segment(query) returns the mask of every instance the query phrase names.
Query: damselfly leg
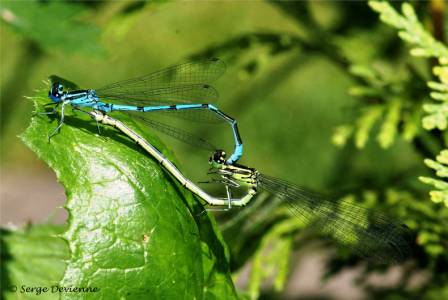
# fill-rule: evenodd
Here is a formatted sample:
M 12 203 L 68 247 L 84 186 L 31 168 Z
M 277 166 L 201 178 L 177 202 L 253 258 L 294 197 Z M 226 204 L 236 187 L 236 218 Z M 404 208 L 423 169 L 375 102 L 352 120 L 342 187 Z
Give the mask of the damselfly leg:
M 75 111 L 79 111 L 88 115 L 93 118 L 96 122 L 97 130 L 98 130 L 98 134 L 101 135 L 101 133 L 100 129 L 99 122 L 96 118 L 92 117 L 91 113 L 82 109 L 81 109 L 77 106 L 72 106 L 72 110 Z
M 56 103 L 56 104 L 53 109 L 52 111 L 48 112 L 42 112 L 36 113 L 39 115 L 48 115 L 55 114 L 57 111 L 57 109 L 59 105 L 59 103 Z M 54 105 L 54 103 L 50 103 L 45 106 L 50 105 Z
M 58 125 L 52 132 L 48 137 L 48 142 L 50 142 L 51 138 L 58 133 L 64 122 L 64 118 L 65 106 L 68 102 L 64 102 L 62 103 L 61 114 L 61 118 Z
M 219 198 L 217 199 L 223 200 L 227 202 L 227 207 L 223 208 L 209 208 L 205 210 L 212 211 L 228 211 L 232 209 L 232 202 L 237 199 L 233 199 L 232 188 L 232 187 L 237 188 L 241 186 L 238 182 L 231 180 L 227 178 L 223 179 L 224 178 L 210 178 L 212 179 L 208 181 L 198 182 L 201 183 L 218 183 L 224 185 L 226 190 L 226 197 L 224 198 Z M 215 174 L 215 172 L 211 171 L 212 172 L 208 172 L 208 174 Z

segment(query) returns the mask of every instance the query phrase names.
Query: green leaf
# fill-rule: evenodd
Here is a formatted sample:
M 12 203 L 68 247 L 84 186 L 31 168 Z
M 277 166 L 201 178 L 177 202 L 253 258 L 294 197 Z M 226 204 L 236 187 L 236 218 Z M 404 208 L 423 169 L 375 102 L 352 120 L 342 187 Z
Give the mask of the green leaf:
M 380 83 L 377 77 L 377 75 L 371 67 L 366 67 L 368 66 L 355 64 L 349 67 L 349 72 L 354 75 L 358 77 L 362 78 L 369 82 L 373 85 L 378 84 Z
M 57 126 L 59 115 L 34 115 L 31 124 L 22 137 L 23 141 L 44 161 L 55 171 L 58 179 L 66 189 L 67 200 L 66 207 L 69 214 L 68 228 L 63 236 L 67 240 L 71 254 L 61 285 L 68 286 L 99 287 L 99 293 L 85 295 L 85 298 L 162 299 L 192 299 L 213 298 L 232 299 L 237 297 L 229 272 L 228 252 L 213 220 L 203 213 L 203 208 L 195 198 L 163 170 L 160 165 L 129 139 L 113 128 L 102 126 L 102 134 L 98 136 L 95 122 L 84 114 L 71 112 L 68 107 L 61 131 L 48 142 L 46 137 Z M 174 158 L 155 136 L 146 131 L 141 131 L 137 124 L 121 115 L 120 119 L 163 152 L 170 159 Z M 34 99 L 37 111 L 43 111 L 43 104 L 48 103 L 47 90 L 42 90 Z
M 292 250 L 293 235 L 290 234 L 303 227 L 304 224 L 298 221 L 295 215 L 292 215 L 291 217 L 276 224 L 264 235 L 260 244 L 253 257 L 252 266 L 249 279 L 249 294 L 251 299 L 258 299 L 261 289 L 262 284 L 265 279 L 274 277 L 274 287 L 278 292 L 284 288 L 289 270 L 289 260 Z
M 436 90 L 443 92 L 448 92 L 448 85 L 446 84 L 441 83 L 432 81 L 430 81 L 427 83 L 430 88 Z
M 46 287 L 50 289 L 53 286 L 58 284 L 64 273 L 65 267 L 65 261 L 69 256 L 69 250 L 64 240 L 58 236 L 65 229 L 61 226 L 49 225 L 37 225 L 18 230 L 13 230 L 1 229 L 1 271 L 2 299 L 18 299 L 26 295 L 26 299 L 53 299 L 57 298 L 54 293 L 39 291 L 39 287 Z M 22 288 L 31 288 L 37 287 L 33 292 L 21 293 Z
M 366 109 L 358 119 L 356 125 L 358 130 L 355 135 L 355 144 L 358 149 L 362 149 L 365 145 L 368 140 L 369 135 L 372 128 L 377 120 L 380 119 L 383 111 L 383 107 L 379 105 L 375 106 L 372 106 Z
M 332 143 L 338 147 L 342 147 L 345 146 L 348 140 L 351 136 L 353 132 L 353 126 L 349 124 L 344 124 L 346 125 L 341 125 L 335 128 L 334 132 L 332 136 Z
M 438 78 L 439 76 L 440 81 L 446 85 L 444 86 L 448 86 L 448 67 L 445 65 L 448 65 L 448 60 L 446 60 L 443 58 L 439 58 L 439 61 L 441 61 L 441 66 L 437 66 L 433 67 L 433 72 Z M 443 64 L 442 62 L 443 60 Z
M 395 99 L 389 102 L 387 106 L 387 110 L 384 122 L 381 126 L 380 131 L 377 137 L 377 139 L 381 147 L 385 149 L 389 148 L 392 144 L 394 142 L 400 120 L 401 106 L 402 101 L 399 99 Z
M 448 101 L 448 93 L 443 93 L 431 92 L 430 94 L 431 98 L 435 99 L 433 100 L 444 101 Z
M 425 129 L 430 130 L 437 128 L 440 130 L 444 130 L 447 128 L 448 120 L 447 122 L 448 116 L 448 104 L 427 104 L 423 105 L 423 110 L 429 114 L 422 118 L 422 124 Z
M 100 43 L 100 30 L 92 24 L 85 23 L 78 20 L 86 11 L 83 6 L 60 1 L 55 2 L 33 1 L 3 1 L 0 5 L 0 15 L 3 22 L 25 37 L 35 42 L 43 48 L 49 50 L 58 48 L 66 52 L 79 52 L 91 55 L 105 55 L 105 50 Z
M 403 114 L 403 130 L 402 135 L 404 139 L 404 140 L 409 141 L 413 140 L 416 135 L 418 134 L 420 121 L 421 117 L 421 113 L 419 109 L 416 109 L 412 112 L 408 111 L 404 111 Z
M 419 180 L 426 184 L 431 185 L 437 189 L 430 191 L 431 200 L 436 203 L 444 203 L 447 208 L 448 206 L 448 183 L 442 179 L 448 177 L 448 150 L 446 149 L 440 152 L 435 161 L 431 159 L 425 159 L 424 162 L 427 166 L 435 170 L 437 175 L 440 179 L 436 179 L 428 177 L 419 176 Z
M 371 8 L 379 13 L 382 21 L 394 27 L 399 30 L 399 36 L 406 41 L 413 44 L 414 48 L 411 51 L 411 55 L 417 56 L 442 58 L 446 60 L 448 56 L 448 48 L 442 43 L 436 40 L 431 34 L 426 31 L 418 20 L 413 7 L 408 3 L 403 3 L 402 8 L 403 16 L 398 13 L 392 6 L 391 4 L 385 1 L 368 1 Z
M 444 165 L 430 159 L 425 159 L 424 161 L 427 166 L 435 170 L 436 170 L 436 175 L 440 177 L 448 177 L 448 167 L 444 166 Z

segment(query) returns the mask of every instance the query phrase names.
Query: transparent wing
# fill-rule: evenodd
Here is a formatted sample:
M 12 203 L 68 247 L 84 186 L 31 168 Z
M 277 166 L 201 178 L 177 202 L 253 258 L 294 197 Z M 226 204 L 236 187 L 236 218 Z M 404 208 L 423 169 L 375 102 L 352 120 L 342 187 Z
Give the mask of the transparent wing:
M 207 84 L 195 84 L 193 85 L 171 86 L 148 89 L 144 89 L 126 90 L 122 89 L 110 90 L 96 90 L 97 95 L 104 101 L 123 104 L 138 106 L 167 105 L 185 103 L 192 103 L 196 102 L 205 103 L 215 103 L 219 97 L 219 95 L 215 88 Z
M 172 97 L 171 100 L 178 101 L 185 97 L 184 102 L 188 101 L 192 102 L 208 100 L 206 97 L 217 98 L 217 92 L 208 85 L 219 77 L 225 72 L 226 66 L 224 62 L 215 58 L 185 63 L 139 77 L 126 80 L 110 84 L 96 90 L 98 95 L 115 99 L 121 99 L 126 98 L 138 101 L 148 99 L 145 97 L 156 97 L 149 100 L 163 100 Z
M 203 109 L 195 109 L 193 110 L 170 110 L 154 112 L 158 115 L 169 117 L 173 117 L 190 121 L 193 121 L 201 123 L 222 124 L 227 122 L 221 118 L 215 113 L 209 110 Z
M 143 125 L 148 126 L 154 129 L 175 139 L 195 147 L 200 148 L 207 150 L 211 152 L 218 148 L 206 140 L 189 132 L 183 130 L 149 118 L 148 114 L 144 114 L 137 112 L 123 112 L 129 115 L 134 119 L 142 123 Z
M 310 224 L 321 232 L 332 237 L 337 241 L 352 248 L 361 256 L 383 262 L 398 262 L 403 260 L 410 255 L 410 234 L 409 230 L 405 225 L 392 222 L 383 215 L 374 212 L 364 207 L 343 200 L 339 201 L 325 197 L 319 194 L 307 191 L 299 187 L 285 181 L 264 175 L 260 175 L 259 187 L 277 195 L 280 198 L 286 201 L 291 212 L 306 224 Z

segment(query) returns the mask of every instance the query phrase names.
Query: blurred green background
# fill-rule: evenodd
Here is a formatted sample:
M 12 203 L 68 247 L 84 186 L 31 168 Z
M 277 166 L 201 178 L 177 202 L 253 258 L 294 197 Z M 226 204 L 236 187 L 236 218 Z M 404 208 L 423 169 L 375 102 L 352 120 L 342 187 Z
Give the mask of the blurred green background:
M 345 195 L 351 193 L 361 201 L 373 201 L 373 205 L 403 219 L 415 232 L 430 232 L 446 213 L 446 207 L 432 203 L 427 194 L 428 188 L 418 181 L 418 176 L 432 174 L 423 164 L 423 158 L 434 157 L 443 147 L 433 135 L 409 140 L 396 136 L 386 150 L 375 139 L 381 123 L 375 124 L 365 146 L 360 149 L 350 140 L 341 148 L 331 141 L 338 125 L 359 123 L 358 117 L 370 104 L 347 92 L 360 81 L 349 70 L 353 64 L 375 65 L 389 82 L 412 85 L 420 99 L 427 92 L 410 79 L 415 71 L 423 78 L 430 78 L 428 61 L 409 58 L 408 50 L 396 35 L 396 31 L 381 23 L 366 2 L 239 2 L 235 1 L 201 2 L 52 2 L 1 2 L 1 143 L 2 205 L 9 210 L 2 210 L 2 226 L 10 221 L 20 225 L 28 220 L 42 222 L 46 218 L 36 210 L 52 211 L 63 204 L 63 194 L 51 173 L 17 137 L 27 126 L 33 111 L 32 103 L 23 97 L 33 95 L 33 90 L 45 88 L 44 81 L 51 73 L 66 78 L 85 88 L 94 88 L 112 82 L 140 75 L 195 58 L 217 56 L 228 63 L 227 73 L 213 85 L 220 91 L 219 108 L 238 120 L 245 147 L 242 163 L 259 169 L 266 173 L 323 192 Z M 416 275 L 414 286 L 403 277 L 391 286 L 353 291 L 346 279 L 341 282 L 349 293 L 337 292 L 338 288 L 306 291 L 309 295 L 290 287 L 285 297 L 320 297 L 354 299 L 364 295 L 408 298 L 448 296 L 444 283 L 448 273 L 435 273 L 447 266 L 446 233 L 439 229 L 429 239 L 437 249 L 432 252 L 420 244 L 416 260 L 398 271 Z M 186 174 L 197 180 L 206 179 L 208 154 L 161 136 L 172 148 Z M 225 126 L 192 124 L 192 131 L 231 151 L 230 130 Z M 334 264 L 325 269 L 320 262 L 318 273 L 325 272 L 333 276 L 348 265 L 356 264 L 353 259 L 336 255 Z M 430 2 L 414 2 L 414 7 L 428 29 L 433 28 Z M 234 239 L 227 233 L 230 248 L 235 254 L 251 243 L 249 238 L 260 239 L 256 234 Z M 234 263 L 234 272 L 238 271 L 247 262 L 243 260 Z M 270 297 L 273 291 L 267 286 L 261 297 Z M 246 247 L 253 251 L 241 257 L 250 257 L 258 244 Z M 371 271 L 361 272 L 354 272 L 368 278 Z M 253 229 L 262 232 L 266 225 Z

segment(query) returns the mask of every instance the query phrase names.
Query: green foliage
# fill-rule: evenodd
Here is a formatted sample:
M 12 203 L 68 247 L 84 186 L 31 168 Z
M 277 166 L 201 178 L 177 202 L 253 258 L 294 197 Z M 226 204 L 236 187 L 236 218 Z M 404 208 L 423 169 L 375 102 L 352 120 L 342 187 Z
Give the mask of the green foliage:
M 430 81 L 428 82 L 428 86 L 433 90 L 430 94 L 431 98 L 440 102 L 437 104 L 425 104 L 422 109 L 428 114 L 422 120 L 424 129 L 431 130 L 436 128 L 440 130 L 447 130 L 448 106 L 448 59 L 446 60 L 440 57 L 439 61 L 442 65 L 433 67 L 433 73 L 439 78 L 440 82 Z
M 386 201 L 393 205 L 401 204 L 399 214 L 401 219 L 411 228 L 417 233 L 416 242 L 424 248 L 426 253 L 435 261 L 443 257 L 446 257 L 445 248 L 445 237 L 448 236 L 448 210 L 444 209 L 440 209 L 438 205 L 431 203 L 422 202 L 421 199 L 412 194 L 411 192 L 394 188 L 391 188 L 387 190 L 385 195 Z
M 349 91 L 351 95 L 359 97 L 367 104 L 362 113 L 357 119 L 354 126 L 347 124 L 342 125 L 335 130 L 333 141 L 337 146 L 344 146 L 348 138 L 354 134 L 356 148 L 364 148 L 375 123 L 380 124 L 377 140 L 381 147 L 387 149 L 393 144 L 399 131 L 406 141 L 412 141 L 419 133 L 419 125 L 415 123 L 417 118 L 425 112 L 429 114 L 422 119 L 423 127 L 428 130 L 436 128 L 443 130 L 447 127 L 448 108 L 445 102 L 448 98 L 446 94 L 447 87 L 443 80 L 447 72 L 443 66 L 434 68 L 434 72 L 442 82 L 428 81 L 428 86 L 435 91 L 429 93 L 432 99 L 442 102 L 441 104 L 423 104 L 427 97 L 428 92 L 421 88 L 421 83 L 415 81 L 421 79 L 414 62 L 407 62 L 411 67 L 399 63 L 392 67 L 385 65 L 385 61 L 379 61 L 371 66 L 371 61 L 367 65 L 351 64 L 350 71 L 360 84 L 352 87 Z M 409 52 L 415 57 L 433 57 L 438 59 L 442 65 L 448 62 L 448 49 L 425 30 L 417 18 L 414 10 L 410 4 L 406 3 L 402 5 L 402 15 L 397 12 L 389 3 L 385 2 L 372 1 L 368 4 L 376 11 L 380 13 L 380 20 L 398 29 L 398 35 L 405 41 L 414 47 Z
M 161 298 L 204 298 L 216 297 L 230 299 L 236 297 L 233 285 L 229 275 L 225 245 L 215 230 L 214 224 L 203 211 L 196 199 L 160 168 L 159 164 L 127 138 L 112 128 L 103 128 L 101 137 L 97 134 L 94 122 L 82 114 L 68 114 L 60 133 L 52 138 L 51 142 L 47 142 L 47 135 L 57 126 L 58 116 L 34 115 L 29 127 L 22 137 L 23 141 L 56 172 L 59 181 L 66 189 L 67 201 L 66 208 L 69 214 L 68 228 L 63 235 L 70 249 L 70 256 L 60 286 L 88 286 L 101 288 L 100 294 L 86 295 L 92 298 L 105 297 L 138 299 L 142 297 Z M 44 104 L 48 102 L 45 89 L 33 98 L 37 111 L 41 111 Z M 146 132 L 142 136 L 163 151 L 167 152 L 158 139 Z M 134 129 L 139 130 L 131 121 L 124 119 Z M 172 153 L 167 153 L 168 158 L 173 159 Z
M 65 270 L 65 262 L 69 257 L 69 250 L 66 244 L 60 236 L 64 229 L 63 227 L 52 225 L 37 225 L 35 226 L 28 226 L 23 229 L 1 229 L 0 241 L 1 245 L 0 249 L 1 253 L 1 273 L 2 299 L 17 299 L 22 287 L 50 287 L 58 284 Z M 27 293 L 26 299 L 56 299 L 55 295 L 50 293 L 41 293 L 37 290 L 34 292 Z
M 431 199 L 436 203 L 444 203 L 447 208 L 448 206 L 448 182 L 445 180 L 431 178 L 421 176 L 420 180 L 425 183 L 433 186 L 436 190 L 430 192 Z M 425 159 L 425 164 L 430 168 L 435 170 L 438 177 L 444 178 L 448 178 L 448 150 L 444 150 L 436 157 L 436 161 L 429 159 Z
M 82 6 L 71 3 L 60 1 L 38 2 L 40 1 L 2 1 L 0 8 L 1 20 L 20 34 L 36 43 L 46 50 L 59 49 L 67 53 L 76 52 L 92 55 L 104 55 L 105 51 L 101 44 L 99 44 L 100 37 L 98 28 L 92 24 L 88 24 L 80 21 L 86 11 Z
M 407 55 L 397 44 L 393 32 L 380 25 L 373 25 L 366 31 L 356 28 L 341 35 L 332 31 L 332 26 L 324 28 L 313 18 L 311 4 L 296 5 L 285 3 L 274 3 L 296 21 L 300 28 L 299 34 L 283 31 L 266 33 L 254 32 L 211 48 L 208 53 L 231 56 L 244 51 L 258 53 L 246 66 L 249 72 L 257 73 L 266 65 L 266 61 L 280 54 L 289 54 L 304 51 L 307 55 L 319 54 L 340 66 L 352 76 L 353 82 L 348 94 L 359 99 L 359 103 L 344 123 L 336 128 L 332 142 L 340 147 L 346 145 L 351 137 L 357 149 L 368 149 L 368 142 L 373 134 L 381 148 L 392 150 L 405 142 L 413 146 L 418 157 L 430 155 L 445 142 L 435 134 L 430 135 L 421 128 L 430 129 L 425 118 L 433 116 L 433 128 L 441 126 L 446 120 L 446 108 L 442 105 L 427 104 L 430 97 L 444 102 L 445 96 L 439 94 L 446 91 L 445 86 L 432 81 L 425 70 L 426 62 Z M 415 255 L 417 260 L 424 261 L 432 273 L 437 273 L 437 263 L 444 264 L 447 258 L 444 250 L 448 234 L 446 223 L 447 210 L 432 202 L 422 201 L 423 193 L 413 186 L 418 173 L 413 174 L 409 169 L 403 173 L 391 171 L 387 174 L 413 183 L 396 182 L 391 178 L 368 193 L 363 190 L 361 198 L 353 196 L 353 201 L 369 203 L 374 207 L 380 207 L 384 201 L 416 234 L 416 242 L 423 252 Z M 444 44 L 437 41 L 423 28 L 409 4 L 403 5 L 403 16 L 398 13 L 386 2 L 370 2 L 374 9 L 383 11 L 381 18 L 400 30 L 400 37 L 413 43 L 412 56 L 436 57 L 443 63 L 446 53 Z M 266 251 L 265 234 L 269 235 L 268 226 L 280 222 L 269 219 L 263 227 L 257 220 L 248 221 L 257 224 L 249 227 L 253 231 L 265 229 L 263 236 L 252 235 L 260 242 L 250 243 L 242 238 L 230 240 L 238 244 L 234 256 L 252 257 L 253 265 L 249 285 L 249 292 L 252 297 L 260 295 L 261 285 L 269 276 L 281 279 L 283 275 L 272 268 L 271 251 Z M 370 186 L 372 178 L 364 172 L 350 173 L 352 166 L 352 157 L 357 157 L 347 146 L 345 158 L 350 162 L 342 162 L 337 171 L 344 178 L 337 182 L 344 184 L 357 182 L 360 186 Z M 442 277 L 425 286 L 436 294 L 444 292 L 441 288 L 447 282 Z M 373 156 L 370 167 L 379 162 L 378 157 Z M 396 290 L 396 297 L 402 297 L 406 292 Z M 410 277 L 405 275 L 401 284 L 406 285 Z M 436 66 L 437 73 L 442 74 L 444 70 Z M 248 245 L 252 245 L 250 254 L 246 253 Z M 373 270 L 367 267 L 366 275 Z M 340 262 L 341 269 L 347 265 Z M 279 253 L 288 248 L 284 247 Z
M 408 220 L 408 224 L 414 228 L 417 233 L 417 243 L 422 246 L 429 259 L 429 264 L 435 276 L 433 281 L 426 288 L 423 298 L 432 299 L 443 298 L 446 293 L 447 277 L 445 273 L 439 274 L 438 265 L 446 263 L 446 242 L 448 234 L 447 228 L 448 204 L 448 184 L 445 179 L 448 175 L 448 150 L 444 149 L 435 159 L 425 159 L 424 163 L 430 168 L 436 170 L 437 179 L 424 176 L 418 178 L 423 182 L 432 186 L 436 189 L 430 192 L 431 199 L 435 204 L 423 202 L 419 199 L 415 199 L 411 194 L 402 192 L 394 194 L 394 198 L 404 196 L 409 198 L 402 207 L 406 210 L 405 216 Z M 446 130 L 447 126 L 448 73 L 448 48 L 442 43 L 436 40 L 431 34 L 427 32 L 419 21 L 413 8 L 409 3 L 402 4 L 402 14 L 398 13 L 388 2 L 370 1 L 369 5 L 380 14 L 380 19 L 384 22 L 399 30 L 398 35 L 413 48 L 409 51 L 412 56 L 437 59 L 440 65 L 432 68 L 433 73 L 439 81 L 434 81 L 427 78 L 419 78 L 421 82 L 425 81 L 430 89 L 428 92 L 431 98 L 439 103 L 435 104 L 421 103 L 420 112 L 414 114 L 418 116 L 427 113 L 422 119 L 423 128 L 429 131 Z M 446 142 L 442 136 L 433 134 L 441 147 L 446 148 Z M 443 12 L 443 3 L 433 2 L 434 8 Z M 425 141 L 421 138 L 417 144 L 420 150 Z M 440 203 L 446 204 L 440 208 Z M 413 98 L 409 98 L 415 101 L 415 93 Z M 425 151 L 424 155 L 429 154 Z
M 434 100 L 442 102 L 441 104 L 425 104 L 422 109 L 430 115 L 423 118 L 423 127 L 428 130 L 436 128 L 443 130 L 447 129 L 448 107 L 447 101 L 448 99 L 448 68 L 443 65 L 448 64 L 448 48 L 442 43 L 436 40 L 431 34 L 426 31 L 418 20 L 414 10 L 410 4 L 406 3 L 402 4 L 402 16 L 396 11 L 386 2 L 371 1 L 369 4 L 374 10 L 380 13 L 381 20 L 399 30 L 398 35 L 405 41 L 413 46 L 410 52 L 412 56 L 421 57 L 434 58 L 438 59 L 441 66 L 438 66 L 433 69 L 434 74 L 439 78 L 440 82 L 428 81 L 428 86 L 434 91 L 429 94 Z
M 259 299 L 262 283 L 267 279 L 273 278 L 273 287 L 276 292 L 280 292 L 284 289 L 289 269 L 289 261 L 292 250 L 292 246 L 295 232 L 304 226 L 293 216 L 278 223 L 265 233 L 257 250 L 253 255 L 252 266 L 250 274 L 248 291 L 251 299 Z
M 386 2 L 371 1 L 369 4 L 374 10 L 380 13 L 380 19 L 384 22 L 398 29 L 398 35 L 405 41 L 413 46 L 410 52 L 412 56 L 436 58 L 441 65 L 433 67 L 433 72 L 440 82 L 428 81 L 427 84 L 431 90 L 430 95 L 432 99 L 441 102 L 440 104 L 424 104 L 421 109 L 428 114 L 422 118 L 423 127 L 427 130 L 431 130 L 435 129 L 442 130 L 447 130 L 448 106 L 448 65 L 448 48 L 442 43 L 438 41 L 430 34 L 426 31 L 418 20 L 414 10 L 410 4 L 406 3 L 402 4 L 402 16 L 390 5 Z M 438 190 L 430 192 L 431 198 L 435 203 L 444 203 L 448 208 L 448 183 L 441 180 L 425 177 L 421 177 L 420 180 L 433 186 Z M 442 164 L 448 164 L 448 150 L 444 150 L 436 157 L 437 162 L 430 159 L 425 159 L 425 164 L 431 168 L 437 171 L 436 175 L 443 178 L 447 177 L 446 167 Z
M 353 136 L 355 145 L 359 149 L 363 149 L 369 140 L 373 131 L 377 128 L 376 140 L 382 149 L 389 149 L 394 143 L 399 135 L 406 141 L 412 141 L 419 133 L 419 122 L 418 117 L 421 113 L 421 103 L 425 96 L 421 89 L 416 89 L 412 77 L 412 70 L 400 65 L 395 67 L 399 69 L 385 65 L 385 61 L 372 66 L 365 64 L 359 64 L 355 63 L 350 66 L 349 71 L 354 77 L 358 84 L 349 89 L 350 95 L 360 98 L 363 106 L 360 110 L 360 112 L 353 122 L 341 125 L 336 128 L 332 139 L 334 144 L 340 147 L 345 146 L 349 138 Z M 415 97 L 420 100 L 415 101 Z
M 327 2 L 311 1 L 289 2 L 229 2 L 147 5 L 143 2 L 91 2 L 73 3 L 50 1 L 31 2 L 3 1 L 1 5 L 2 39 L 6 42 L 2 88 L 2 122 L 14 129 L 2 136 L 12 140 L 28 120 L 27 102 L 20 100 L 45 76 L 57 72 L 81 82 L 87 88 L 141 74 L 159 67 L 197 57 L 217 56 L 228 62 L 228 72 L 216 83 L 222 98 L 220 107 L 238 120 L 247 152 L 243 163 L 266 170 L 270 174 L 320 190 L 343 195 L 351 201 L 389 212 L 410 227 L 416 235 L 416 250 L 412 259 L 396 269 L 404 270 L 398 283 L 387 288 L 371 286 L 367 279 L 376 275 L 378 268 L 343 250 L 328 252 L 327 276 L 335 276 L 353 266 L 360 272 L 355 286 L 365 292 L 365 297 L 375 299 L 446 299 L 447 272 L 448 209 L 440 202 L 446 194 L 445 159 L 433 159 L 445 146 L 446 106 L 446 47 L 432 37 L 427 28 L 437 29 L 433 15 L 428 13 L 429 4 L 417 1 L 403 6 L 401 12 L 395 9 L 400 3 L 374 2 L 370 3 L 411 47 L 412 55 L 396 35 L 396 31 L 378 21 L 378 15 L 364 2 Z M 157 220 L 152 241 L 163 244 L 148 256 L 154 267 L 154 274 L 143 263 L 141 275 L 128 285 L 113 273 L 93 280 L 103 280 L 139 292 L 138 284 L 151 288 L 158 278 L 178 277 L 177 288 L 165 294 L 168 298 L 185 286 L 180 275 L 192 271 L 186 297 L 206 292 L 203 298 L 236 298 L 229 274 L 229 257 L 213 221 L 197 215 L 200 211 L 195 200 L 164 173 L 135 145 L 112 128 L 104 128 L 102 137 L 96 135 L 96 125 L 80 113 L 76 116 L 69 113 L 68 122 L 49 145 L 45 137 L 56 125 L 57 118 L 38 116 L 32 121 L 37 126 L 31 142 L 47 163 L 56 168 L 60 179 L 67 187 L 71 215 L 70 230 L 64 233 L 74 254 L 67 259 L 69 270 L 80 274 L 74 284 L 87 279 L 100 266 L 113 264 L 122 267 L 137 262 L 149 236 L 147 232 Z M 237 281 L 242 266 L 252 266 L 247 287 L 240 296 L 266 298 L 273 288 L 276 300 L 287 285 L 293 262 L 290 255 L 317 238 L 298 224 L 278 199 L 261 195 L 249 207 L 220 215 L 222 231 L 231 253 L 230 268 Z M 202 165 L 207 165 L 203 155 L 191 155 L 191 148 L 179 146 L 175 150 L 192 179 L 204 177 Z M 24 165 L 36 160 L 20 153 L 17 141 L 2 147 Z M 225 136 L 203 125 L 196 133 L 221 141 Z M 423 173 L 425 181 L 435 185 L 433 202 L 426 196 L 425 186 L 416 180 Z M 430 171 L 422 162 L 425 157 L 433 158 L 425 161 L 443 176 L 429 178 Z M 103 244 L 109 240 L 119 241 L 97 252 L 93 237 Z M 57 283 L 64 276 L 66 285 L 74 273 L 60 272 L 53 277 Z M 152 135 L 144 134 L 146 138 L 161 148 L 168 157 L 174 158 Z M 91 54 L 99 54 L 107 48 L 107 59 L 90 58 Z M 169 255 L 183 241 L 177 259 Z M 334 127 L 333 143 L 344 148 L 340 150 L 328 143 Z M 113 176 L 123 167 L 119 177 L 104 177 L 103 169 Z M 414 278 L 426 274 L 417 288 Z M 21 258 L 13 257 L 6 266 L 11 266 Z M 121 199 L 122 191 L 131 191 Z M 121 205 L 122 201 L 136 206 Z M 438 60 L 439 66 L 430 66 Z
M 371 8 L 380 14 L 380 18 L 383 22 L 392 26 L 399 30 L 398 36 L 415 47 L 411 49 L 411 55 L 422 57 L 433 57 L 448 60 L 448 50 L 444 44 L 435 40 L 435 38 L 423 28 L 423 26 L 419 21 L 413 8 L 409 3 L 403 3 L 402 8 L 402 15 L 399 14 L 388 2 L 370 1 L 369 4 Z
M 248 74 L 259 75 L 269 62 L 282 55 L 303 60 L 305 56 L 323 56 L 352 77 L 352 86 L 349 90 L 350 95 L 360 100 L 342 125 L 337 126 L 332 142 L 340 146 L 346 145 L 351 137 L 357 149 L 365 149 L 370 157 L 355 171 L 353 166 L 362 154 L 347 147 L 341 156 L 341 163 L 334 171 L 331 182 L 336 190 L 339 185 L 357 186 L 362 197 L 349 196 L 354 201 L 364 203 L 376 209 L 386 208 L 398 216 L 417 233 L 416 243 L 423 253 L 417 254 L 416 259 L 424 262 L 433 273 L 438 262 L 448 259 L 442 250 L 448 234 L 443 225 L 447 210 L 440 210 L 434 203 L 422 201 L 423 191 L 413 186 L 418 173 L 410 169 L 419 167 L 408 165 L 400 159 L 406 153 L 400 153 L 403 145 L 409 145 L 415 149 L 416 158 L 430 154 L 442 142 L 427 134 L 421 127 L 424 105 L 429 98 L 427 83 L 429 79 L 423 62 L 407 55 L 398 45 L 392 31 L 378 23 L 366 25 L 367 21 L 357 21 L 367 28 L 349 27 L 345 23 L 332 26 L 323 26 L 316 20 L 313 9 L 314 3 L 296 4 L 275 2 L 275 6 L 295 21 L 299 31 L 280 30 L 271 32 L 251 32 L 214 46 L 199 54 L 206 54 L 229 57 L 242 65 Z M 263 224 L 258 217 L 250 218 L 248 212 L 240 213 L 250 219 L 247 224 L 237 227 L 242 237 L 227 237 L 230 242 L 233 257 L 237 257 L 237 267 L 242 265 L 241 260 L 252 258 L 253 267 L 249 284 L 249 293 L 253 298 L 262 294 L 262 285 L 269 276 L 283 278 L 272 266 L 271 252 L 266 250 L 264 238 L 269 229 L 282 220 L 273 220 L 272 215 L 278 215 L 278 208 L 271 207 L 272 216 L 268 216 L 258 207 L 257 212 L 267 219 Z M 394 157 L 397 165 L 406 169 L 401 171 L 385 168 L 375 176 L 371 174 L 377 165 L 382 164 L 378 151 L 373 152 L 367 143 L 373 134 L 382 149 L 388 149 L 388 154 L 396 150 L 399 154 Z M 249 94 L 256 99 L 267 96 L 257 90 L 261 85 L 288 78 L 289 70 L 302 67 L 295 59 L 286 60 L 285 66 L 269 74 L 269 79 L 254 87 Z M 340 9 L 348 11 L 343 17 L 350 22 L 364 14 L 359 13 L 359 5 L 356 9 L 342 5 Z M 349 263 L 337 255 L 334 260 L 341 266 L 340 271 Z M 432 283 L 431 289 L 439 290 L 444 280 Z M 365 277 L 376 269 L 368 264 L 365 268 Z M 288 164 L 283 173 L 287 177 L 293 168 Z M 307 139 L 302 137 L 299 148 L 307 146 Z M 285 141 L 284 137 L 274 140 L 277 144 L 284 145 Z M 312 75 L 304 79 L 309 84 L 316 79 Z M 399 297 L 407 293 L 397 288 L 395 292 Z M 401 283 L 405 286 L 410 277 L 405 276 Z M 389 157 L 383 163 L 392 164 L 393 158 Z M 331 95 L 325 105 L 332 107 Z M 325 90 L 315 88 L 314 93 L 319 94 Z M 251 102 L 243 97 L 246 107 Z M 313 167 L 319 165 L 320 161 L 313 161 Z M 319 122 L 314 121 L 313 125 L 319 129 Z M 288 247 L 281 247 L 280 253 Z M 266 139 L 266 129 L 262 140 Z M 344 257 L 349 257 L 355 259 L 347 253 Z M 326 110 L 319 106 L 320 111 Z M 293 134 L 289 132 L 288 139 Z M 370 186 L 372 191 L 366 191 Z

